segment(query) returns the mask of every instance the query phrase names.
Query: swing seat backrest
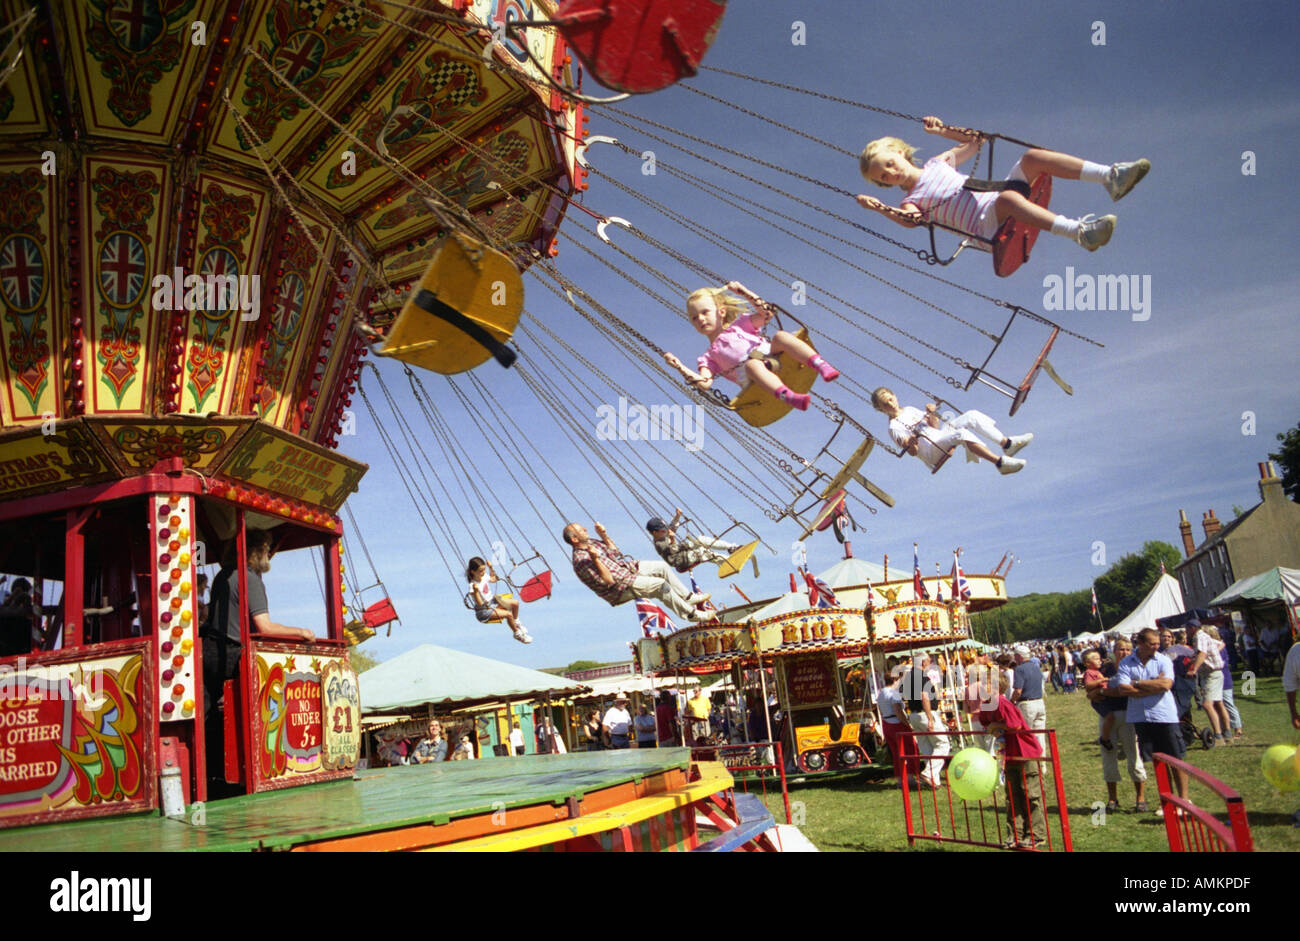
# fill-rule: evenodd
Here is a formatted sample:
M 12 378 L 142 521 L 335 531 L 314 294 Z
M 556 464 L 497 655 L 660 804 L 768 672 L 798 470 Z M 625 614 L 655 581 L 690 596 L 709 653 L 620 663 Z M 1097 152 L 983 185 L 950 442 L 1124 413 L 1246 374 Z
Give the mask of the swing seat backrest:
M 919 426 L 912 427 L 911 430 L 917 435 L 926 439 L 936 450 L 940 451 L 940 456 L 931 470 L 932 474 L 937 473 L 940 468 L 944 465 L 957 449 L 958 445 L 955 445 L 947 449 L 940 448 L 929 435 L 925 434 L 926 423 L 922 422 Z M 897 456 L 902 457 L 909 455 L 907 450 L 900 450 Z
M 466 236 L 456 233 L 441 239 L 420 282 L 391 327 L 380 353 L 447 376 L 469 370 L 494 357 L 502 366 L 512 365 L 516 353 L 506 345 L 518 323 L 523 303 L 523 283 L 515 263 L 504 254 Z
M 565 39 L 594 78 L 603 86 L 624 93 L 643 93 L 655 91 L 695 74 L 700 61 L 713 42 L 725 9 L 725 0 L 563 0 L 557 12 L 557 20 L 584 13 L 582 20 L 560 27 Z
M 528 580 L 520 589 L 519 595 L 522 602 L 529 603 L 550 597 L 552 592 L 552 571 L 547 570 Z
M 373 629 L 398 619 L 398 616 L 390 599 L 385 598 L 368 606 L 364 609 L 362 618 L 366 626 Z
M 784 417 L 793 407 L 777 398 L 757 383 L 751 383 L 729 402 L 728 407 L 752 426 L 761 428 Z M 776 373 L 783 384 L 796 393 L 808 393 L 819 375 L 816 369 L 792 358 L 787 354 L 775 354 L 773 358 L 779 363 Z M 801 327 L 796 334 L 797 338 L 807 343 L 809 339 L 807 329 Z
M 1013 273 L 1027 260 L 1041 230 L 1008 217 L 999 227 L 993 238 L 993 262 L 995 273 L 1002 278 Z M 1052 178 L 1046 174 L 1041 174 L 1033 182 L 1030 188 L 1029 200 L 1040 207 L 1047 208 L 1050 203 L 1052 188 Z

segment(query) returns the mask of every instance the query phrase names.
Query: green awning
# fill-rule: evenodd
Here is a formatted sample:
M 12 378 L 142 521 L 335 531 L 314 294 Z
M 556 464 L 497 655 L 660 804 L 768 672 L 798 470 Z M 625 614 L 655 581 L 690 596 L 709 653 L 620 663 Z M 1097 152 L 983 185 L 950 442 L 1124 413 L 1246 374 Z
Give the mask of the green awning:
M 1281 603 L 1292 605 L 1300 603 L 1300 570 L 1276 567 L 1265 572 L 1236 581 L 1207 604 L 1211 607 L 1247 607 L 1260 604 Z

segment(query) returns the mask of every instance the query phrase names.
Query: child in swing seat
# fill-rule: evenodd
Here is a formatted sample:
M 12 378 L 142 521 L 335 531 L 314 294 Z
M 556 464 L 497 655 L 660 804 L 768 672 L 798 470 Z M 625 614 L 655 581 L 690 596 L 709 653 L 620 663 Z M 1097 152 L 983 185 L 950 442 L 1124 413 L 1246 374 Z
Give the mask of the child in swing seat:
M 491 565 L 480 557 L 472 557 L 467 564 L 466 576 L 470 585 L 475 614 L 479 622 L 488 623 L 496 619 L 504 620 L 510 628 L 515 639 L 524 644 L 532 644 L 532 638 L 518 620 L 519 604 L 517 600 L 503 598 L 492 591 L 491 584 L 499 579 Z
M 889 432 L 897 445 L 923 461 L 933 471 L 949 450 L 959 444 L 966 448 L 969 461 L 982 458 L 995 464 L 1002 475 L 1018 473 L 1026 464 L 1025 460 L 1013 457 L 1033 440 L 1033 433 L 1009 437 L 1004 436 L 992 418 L 981 412 L 970 410 L 948 421 L 939 417 L 937 403 L 928 404 L 924 412 L 912 406 L 901 407 L 894 393 L 886 387 L 880 387 L 872 393 L 872 407 L 890 418 Z M 980 436 L 1001 448 L 1002 455 L 995 454 L 981 441 Z M 934 431 L 922 431 L 923 423 Z
M 919 168 L 912 159 L 917 149 L 892 136 L 871 141 L 860 154 L 860 171 L 868 181 L 887 188 L 898 186 L 907 194 L 896 209 L 868 195 L 857 195 L 857 202 L 866 209 L 878 211 L 906 227 L 932 221 L 982 239 L 991 239 L 1008 216 L 1044 231 L 1070 239 L 1091 252 L 1109 242 L 1117 220 L 1114 215 L 1070 219 L 1039 206 L 1014 189 L 990 193 L 964 188 L 968 178 L 954 168 L 978 153 L 983 139 L 946 126 L 938 117 L 924 117 L 925 131 L 960 143 L 955 147 L 929 160 Z M 1012 168 L 1006 179 L 1028 184 L 1041 174 L 1102 184 L 1115 202 L 1124 197 L 1148 172 L 1151 164 L 1145 159 L 1106 166 L 1072 156 L 1036 148 L 1026 151 Z
M 665 361 L 700 389 L 709 389 L 715 376 L 723 376 L 745 388 L 752 382 L 756 382 L 775 397 L 800 410 L 809 409 L 811 398 L 807 393 L 796 393 L 783 384 L 767 357 L 772 353 L 784 353 L 817 369 L 824 381 L 833 381 L 840 375 L 812 347 L 786 331 L 778 331 L 769 343 L 762 332 L 771 316 L 771 311 L 756 294 L 738 282 L 732 281 L 723 288 L 701 288 L 687 298 L 687 315 L 696 330 L 710 340 L 710 348 L 697 360 L 698 373 L 687 369 L 673 353 L 664 353 Z

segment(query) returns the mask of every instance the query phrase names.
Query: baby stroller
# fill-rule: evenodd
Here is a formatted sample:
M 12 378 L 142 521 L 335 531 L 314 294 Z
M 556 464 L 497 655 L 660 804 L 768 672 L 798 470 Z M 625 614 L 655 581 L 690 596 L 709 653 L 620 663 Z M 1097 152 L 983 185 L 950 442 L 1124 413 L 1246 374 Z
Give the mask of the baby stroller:
M 1193 718 L 1197 696 L 1197 677 L 1187 675 L 1187 670 L 1193 659 L 1183 655 L 1174 660 L 1175 678 L 1172 690 L 1178 710 L 1180 727 L 1184 738 L 1185 745 L 1189 747 L 1195 742 L 1199 740 L 1204 749 L 1212 749 L 1215 744 L 1214 730 L 1210 727 L 1198 729 Z

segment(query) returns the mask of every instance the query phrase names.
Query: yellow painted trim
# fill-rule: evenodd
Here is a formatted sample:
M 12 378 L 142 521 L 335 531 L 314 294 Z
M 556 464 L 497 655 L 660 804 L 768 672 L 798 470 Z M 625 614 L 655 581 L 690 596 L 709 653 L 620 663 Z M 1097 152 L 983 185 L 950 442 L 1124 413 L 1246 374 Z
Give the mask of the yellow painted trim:
M 682 787 L 632 801 L 609 810 L 581 817 L 429 848 L 422 852 L 504 852 L 525 850 L 612 830 L 674 811 L 733 787 L 734 779 L 720 762 L 703 762 L 698 764 L 702 777 Z

